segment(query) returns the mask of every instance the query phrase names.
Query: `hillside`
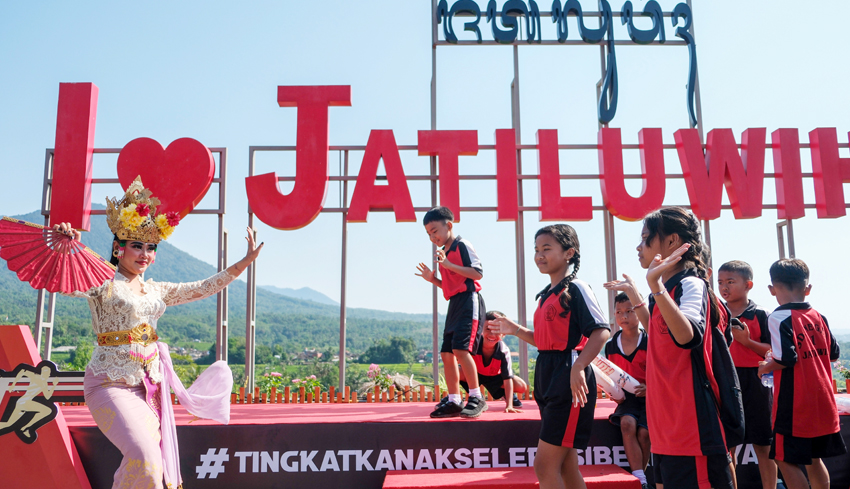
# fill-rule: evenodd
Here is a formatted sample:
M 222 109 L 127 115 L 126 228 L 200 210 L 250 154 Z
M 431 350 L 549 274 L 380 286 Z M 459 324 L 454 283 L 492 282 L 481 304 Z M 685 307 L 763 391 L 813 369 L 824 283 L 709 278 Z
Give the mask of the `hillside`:
M 258 285 L 258 288 L 264 289 L 277 294 L 298 299 L 311 301 L 329 305 L 339 306 L 339 303 L 333 300 L 327 296 L 319 292 L 308 287 L 303 287 L 298 289 L 284 288 L 268 285 Z
M 306 347 L 338 348 L 339 306 L 298 299 L 259 288 L 257 294 L 257 340 L 259 344 L 280 345 L 286 351 L 298 351 Z M 353 352 L 363 351 L 377 339 L 393 336 L 411 337 L 420 348 L 431 348 L 431 316 L 427 314 L 407 314 L 349 307 L 347 323 L 347 345 Z M 159 334 L 168 341 L 199 339 L 203 342 L 213 342 L 215 337 L 215 296 L 199 301 L 169 308 L 158 324 Z M 150 267 L 145 277 L 159 281 L 180 282 L 200 280 L 216 273 L 216 268 L 163 241 L 159 247 L 156 264 Z M 0 319 L 6 324 L 34 324 L 37 292 L 27 284 L 20 281 L 3 263 L 0 270 Z M 57 296 L 54 341 L 54 346 L 73 345 L 85 337 L 92 337 L 90 313 L 85 300 Z M 229 308 L 230 336 L 244 336 L 244 331 L 247 287 L 245 282 L 238 280 L 229 285 L 230 301 Z M 112 235 L 106 225 L 105 216 L 92 216 L 92 231 L 83 234 L 82 242 L 105 257 L 111 249 Z M 44 222 L 38 211 L 14 218 L 37 223 Z

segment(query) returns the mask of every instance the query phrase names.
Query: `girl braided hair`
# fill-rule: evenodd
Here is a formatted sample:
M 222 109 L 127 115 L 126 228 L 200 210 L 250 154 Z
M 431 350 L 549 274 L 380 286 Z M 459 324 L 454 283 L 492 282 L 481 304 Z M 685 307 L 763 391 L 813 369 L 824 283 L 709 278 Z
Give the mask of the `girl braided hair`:
M 562 247 L 564 251 L 571 249 L 576 251 L 566 266 L 573 265 L 572 271 L 558 284 L 564 287 L 559 297 L 559 302 L 564 311 L 560 313 L 560 317 L 566 317 L 570 310 L 569 302 L 571 298 L 569 291 L 569 285 L 575 277 L 580 267 L 580 254 L 579 250 L 580 246 L 576 231 L 573 227 L 565 224 L 556 224 L 541 228 L 535 235 L 535 241 L 539 236 L 548 234 L 554 238 Z M 549 291 L 551 284 L 545 287 L 536 297 L 537 300 Z
M 681 207 L 670 207 L 660 209 L 648 215 L 643 221 L 648 233 L 645 242 L 650 244 L 655 238 L 662 239 L 675 234 L 679 236 L 683 244 L 690 243 L 690 247 L 680 259 L 685 269 L 694 268 L 697 276 L 705 283 L 709 296 L 710 322 L 712 327 L 716 327 L 720 320 L 717 298 L 708 281 L 708 262 L 710 255 L 708 247 L 702 240 L 699 220 L 689 211 Z

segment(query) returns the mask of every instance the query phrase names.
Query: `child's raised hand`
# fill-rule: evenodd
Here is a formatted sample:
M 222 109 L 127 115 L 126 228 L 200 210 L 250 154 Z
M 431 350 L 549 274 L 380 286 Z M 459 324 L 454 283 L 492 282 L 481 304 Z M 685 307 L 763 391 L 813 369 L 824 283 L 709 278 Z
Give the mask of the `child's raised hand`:
M 625 292 L 631 289 L 637 290 L 635 282 L 631 277 L 626 274 L 622 274 L 624 280 L 616 280 L 604 283 L 603 286 L 606 290 L 612 290 Z
M 661 279 L 663 272 L 669 269 L 681 260 L 683 254 L 691 247 L 691 243 L 685 243 L 667 257 L 662 259 L 661 255 L 659 254 L 654 257 L 647 270 L 647 282 L 651 285 L 655 283 L 661 284 Z
M 420 273 L 414 274 L 421 277 L 432 284 L 435 276 L 435 275 L 426 264 L 421 262 L 416 266 Z
M 514 413 L 512 414 L 522 413 L 523 411 L 513 407 L 512 405 L 507 405 L 504 411 L 506 413 Z
M 496 317 L 495 319 L 487 321 L 487 329 L 491 332 L 497 334 L 515 335 L 519 330 L 520 326 L 516 323 L 505 317 Z

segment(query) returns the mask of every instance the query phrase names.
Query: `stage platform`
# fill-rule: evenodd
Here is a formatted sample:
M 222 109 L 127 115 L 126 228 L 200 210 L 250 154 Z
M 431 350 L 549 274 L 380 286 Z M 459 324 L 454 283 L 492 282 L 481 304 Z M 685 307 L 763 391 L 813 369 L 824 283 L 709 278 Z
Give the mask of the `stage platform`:
M 384 489 L 446 489 L 474 487 L 496 489 L 534 489 L 540 486 L 533 468 L 524 468 L 492 469 L 472 469 L 463 471 L 451 470 L 413 471 L 398 471 L 388 472 L 384 484 Z M 603 465 L 601 466 L 580 466 L 582 477 L 588 489 L 640 489 L 641 485 L 638 479 L 623 469 L 613 465 Z
M 282 404 L 232 405 L 231 423 L 225 426 L 208 420 L 194 420 L 182 406 L 175 406 L 181 457 L 181 467 L 186 486 L 198 489 L 243 487 L 262 488 L 345 487 L 382 488 L 388 471 L 458 469 L 497 469 L 505 471 L 510 467 L 530 467 L 533 463 L 540 426 L 539 412 L 535 401 L 525 401 L 522 414 L 505 414 L 503 401 L 491 401 L 490 410 L 477 419 L 430 419 L 433 403 Z M 96 427 L 86 406 L 61 407 L 94 489 L 109 488 L 121 455 Z M 599 399 L 597 405 L 590 446 L 579 454 L 582 465 L 627 465 L 619 429 L 608 422 L 607 417 L 616 407 L 614 401 Z M 740 489 L 760 486 L 754 453 L 750 446 L 738 452 Z M 850 483 L 850 456 L 825 460 L 833 476 L 833 486 L 845 489 Z M 850 441 L 850 416 L 841 416 L 842 435 Z

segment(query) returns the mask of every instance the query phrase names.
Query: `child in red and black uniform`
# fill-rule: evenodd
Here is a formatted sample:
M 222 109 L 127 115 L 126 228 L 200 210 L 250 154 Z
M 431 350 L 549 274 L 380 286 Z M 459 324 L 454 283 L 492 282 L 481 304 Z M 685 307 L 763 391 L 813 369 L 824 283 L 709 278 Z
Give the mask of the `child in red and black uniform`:
M 431 414 L 432 418 L 461 417 L 477 418 L 487 410 L 487 405 L 481 395 L 475 363 L 471 354 L 479 350 L 482 339 L 486 308 L 479 292 L 481 288 L 479 281 L 484 275 L 481 262 L 470 242 L 453 233 L 453 214 L 450 209 L 440 206 L 429 210 L 422 220 L 431 241 L 438 247 L 436 254 L 441 279 L 423 263 L 419 263 L 417 276 L 441 288 L 445 299 L 449 301 L 442 346 L 440 351 L 447 387 L 449 394 L 445 403 L 441 402 Z M 470 385 L 468 405 L 461 407 L 458 363 Z
M 653 212 L 645 218 L 638 251 L 641 266 L 647 270 L 647 279 L 651 292 L 648 308 L 631 279 L 605 284 L 606 288 L 625 291 L 634 304 L 639 319 L 647 328 L 648 338 L 646 392 L 648 425 L 651 432 L 654 476 L 659 489 L 665 484 L 673 488 L 704 488 L 727 489 L 733 487 L 730 458 L 727 450 L 724 431 L 714 399 L 719 397 L 711 368 L 712 336 L 709 329 L 719 323 L 721 313 L 707 283 L 707 267 L 703 262 L 700 223 L 692 213 L 680 207 L 669 207 Z
M 504 335 L 485 330 L 481 349 L 473 358 L 476 364 L 479 385 L 485 387 L 495 400 L 504 399 L 506 404 L 505 413 L 517 413 L 522 404 L 516 395 L 526 392 L 528 387 L 524 381 L 513 373 L 510 348 L 502 341 Z M 506 315 L 498 311 L 488 311 L 486 315 L 487 321 L 498 318 Z M 460 377 L 460 386 L 469 392 L 468 384 L 462 371 Z
M 615 298 L 615 307 L 616 321 L 620 329 L 607 344 L 604 351 L 607 358 L 640 383 L 635 393 L 625 392 L 625 400 L 617 401 L 618 405 L 614 413 L 609 416 L 609 421 L 621 428 L 625 453 L 633 474 L 643 485 L 647 483 L 645 472 L 650 456 L 650 440 L 646 415 L 646 385 L 647 335 L 639 326 L 639 320 L 627 295 L 621 292 Z
M 771 337 L 772 359 L 759 367 L 759 376 L 774 371 L 773 431 L 775 435 L 769 456 L 775 459 L 788 489 L 808 488 L 810 481 L 812 489 L 827 489 L 830 485 L 828 472 L 821 459 L 846 454 L 846 448 L 840 434 L 839 418 L 833 392 L 833 381 L 830 362 L 839 359 L 839 347 L 825 319 L 804 300 L 812 288 L 808 283 L 809 269 L 803 261 L 798 259 L 781 259 L 770 267 L 771 284 L 768 289 L 780 305 L 767 319 Z M 806 465 L 809 483 L 799 465 Z
M 596 380 L 590 362 L 601 350 L 610 333 L 610 327 L 590 287 L 582 281 L 575 279 L 580 263 L 579 242 L 575 231 L 571 226 L 560 224 L 543 227 L 535 234 L 535 262 L 541 273 L 549 275 L 550 283 L 537 295 L 538 305 L 534 315 L 534 331 L 530 330 L 504 317 L 488 321 L 488 329 L 499 334 L 513 334 L 538 348 L 539 352 L 534 379 L 535 399 L 541 411 L 542 424 L 534 466 L 541 488 L 559 487 L 580 488 L 586 487 L 579 471 L 577 450 L 587 449 L 593 420 L 596 397 Z M 576 350 L 583 338 L 588 338 L 581 352 Z
M 748 293 L 753 287 L 753 270 L 746 262 L 735 260 L 723 264 L 718 270 L 718 291 L 725 301 L 732 318 L 738 319 L 729 328 L 734 339 L 729 348 L 739 380 L 743 402 L 745 421 L 744 443 L 752 444 L 757 458 L 763 489 L 775 489 L 777 481 L 777 466 L 769 456 L 772 434 L 770 415 L 772 408 L 772 393 L 770 388 L 763 385 L 757 373 L 759 364 L 770 349 L 770 334 L 767 322 L 768 313 L 748 298 Z

